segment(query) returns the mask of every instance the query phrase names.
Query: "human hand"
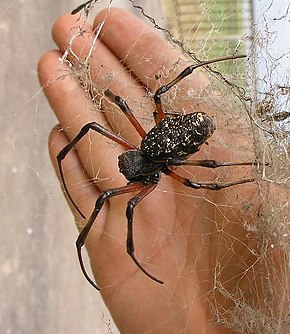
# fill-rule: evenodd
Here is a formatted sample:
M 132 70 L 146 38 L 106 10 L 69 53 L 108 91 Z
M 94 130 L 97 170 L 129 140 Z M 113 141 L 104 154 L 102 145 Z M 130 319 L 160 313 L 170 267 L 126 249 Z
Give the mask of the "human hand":
M 250 223 L 256 213 L 255 184 L 247 184 L 215 192 L 189 189 L 164 174 L 157 189 L 142 201 L 137 207 L 134 214 L 134 236 L 137 258 L 150 273 L 164 281 L 164 285 L 158 284 L 142 273 L 126 252 L 125 242 L 127 231 L 125 212 L 127 202 L 133 195 L 127 194 L 109 199 L 98 216 L 86 242 L 93 272 L 102 295 L 120 331 L 125 333 L 202 333 L 229 333 L 226 329 L 211 325 L 210 305 L 216 308 L 221 305 L 226 311 L 233 306 L 233 301 L 215 287 L 217 281 L 222 283 L 225 290 L 231 292 L 238 290 L 244 292 L 244 299 L 248 298 L 250 280 L 248 278 L 254 268 L 256 256 L 251 252 L 243 225 L 245 218 Z M 94 23 L 95 28 L 106 17 L 101 36 L 96 45 L 90 64 L 90 75 L 97 91 L 101 92 L 108 88 L 125 99 L 139 120 L 146 120 L 154 110 L 154 105 L 146 90 L 153 92 L 161 85 L 154 75 L 168 70 L 164 83 L 169 82 L 185 67 L 185 57 L 133 15 L 118 9 L 112 9 L 98 14 Z M 111 103 L 101 94 L 97 94 L 94 103 L 90 101 L 80 84 L 71 76 L 65 76 L 60 80 L 54 80 L 64 73 L 59 72 L 59 58 L 66 49 L 76 23 L 76 16 L 67 15 L 58 19 L 53 28 L 53 37 L 60 51 L 48 52 L 39 62 L 39 78 L 50 104 L 60 123 L 52 132 L 49 142 L 50 154 L 55 168 L 58 173 L 56 157 L 59 152 L 78 133 L 84 124 L 95 121 L 137 145 L 141 142 L 140 137 L 117 107 Z M 87 218 L 91 215 L 95 200 L 104 190 L 125 185 L 126 181 L 118 170 L 117 157 L 125 150 L 120 146 L 114 146 L 104 137 L 91 132 L 68 155 L 63 163 L 64 174 L 72 197 Z M 74 41 L 73 50 L 81 59 L 87 55 L 94 35 L 94 28 L 86 24 L 86 32 Z M 191 158 L 203 159 L 207 158 L 227 161 L 232 158 L 230 150 L 208 145 Z M 194 179 L 209 182 L 216 179 L 218 172 L 204 168 L 189 167 L 182 170 L 194 174 Z M 207 84 L 207 79 L 198 71 L 188 80 L 179 84 L 185 89 L 202 90 Z M 239 196 L 239 203 L 252 202 L 254 208 L 246 218 L 242 206 L 235 202 Z M 190 102 L 180 97 L 176 110 L 191 110 Z M 233 181 L 241 178 L 241 173 L 230 167 L 227 181 Z M 211 114 L 215 112 L 204 102 L 196 107 Z M 79 226 L 85 223 L 73 207 L 72 209 Z M 149 130 L 154 125 L 144 122 L 145 129 Z M 247 161 L 248 157 L 239 156 L 239 161 Z M 218 110 L 215 118 L 223 117 Z M 98 103 L 103 110 L 97 110 Z

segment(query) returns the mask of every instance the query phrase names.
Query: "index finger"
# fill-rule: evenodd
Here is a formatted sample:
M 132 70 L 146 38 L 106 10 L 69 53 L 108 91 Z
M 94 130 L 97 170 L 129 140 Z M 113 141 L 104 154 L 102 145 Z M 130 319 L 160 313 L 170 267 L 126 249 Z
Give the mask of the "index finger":
M 182 52 L 174 47 L 162 36 L 156 33 L 156 29 L 154 30 L 133 14 L 117 8 L 113 8 L 107 11 L 102 11 L 95 17 L 94 28 L 104 21 L 103 32 L 101 36 L 102 41 L 134 74 L 140 81 L 152 91 L 160 84 L 156 79 L 156 75 L 160 71 L 164 69 L 170 70 L 169 77 L 175 76 L 186 67 L 184 63 L 178 64 L 179 60 L 187 60 Z M 194 79 L 191 83 L 191 88 L 199 88 L 205 83 L 205 78 L 197 72 L 194 77 Z

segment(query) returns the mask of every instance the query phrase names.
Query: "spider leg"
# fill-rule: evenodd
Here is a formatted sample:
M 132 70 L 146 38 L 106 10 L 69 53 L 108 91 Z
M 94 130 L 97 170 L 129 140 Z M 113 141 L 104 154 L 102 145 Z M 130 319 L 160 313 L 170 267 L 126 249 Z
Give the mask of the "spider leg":
M 182 115 L 182 113 L 173 111 L 167 112 L 169 111 L 163 111 L 165 116 L 170 115 L 168 116 L 176 117 Z M 158 114 L 157 110 L 156 112 L 155 110 L 153 113 L 154 120 L 156 125 L 157 124 L 158 124 L 160 120 Z
M 146 134 L 145 130 L 143 128 L 136 118 L 135 117 L 131 110 L 128 106 L 125 100 L 120 97 L 121 96 L 114 95 L 108 88 L 104 93 L 106 96 L 120 108 L 131 123 L 142 138 L 144 138 Z
M 163 119 L 165 117 L 165 113 L 162 108 L 161 101 L 161 95 L 165 93 L 180 81 L 189 75 L 196 69 L 199 67 L 207 65 L 213 63 L 217 62 L 242 58 L 246 57 L 246 55 L 238 55 L 234 56 L 230 56 L 218 58 L 198 63 L 198 64 L 191 65 L 184 69 L 177 77 L 167 84 L 163 86 L 162 86 L 158 89 L 157 90 L 154 95 L 154 100 L 156 107 L 158 115 L 158 119 L 159 121 Z
M 90 0 L 80 5 L 71 12 L 71 15 L 73 15 L 77 13 L 87 6 L 92 2 L 95 0 Z
M 101 194 L 96 201 L 94 209 L 87 223 L 80 233 L 76 241 L 77 252 L 81 269 L 84 275 L 87 280 L 95 289 L 100 290 L 99 288 L 95 283 L 89 276 L 85 268 L 83 261 L 82 254 L 81 250 L 90 231 L 96 219 L 106 200 L 111 197 L 140 190 L 145 187 L 142 181 L 137 183 L 131 183 L 125 186 L 118 188 L 109 189 L 101 193 Z
M 161 284 L 165 283 L 152 275 L 147 271 L 143 268 L 135 256 L 135 250 L 133 236 L 133 211 L 135 206 L 145 197 L 156 188 L 157 184 L 155 183 L 149 183 L 135 196 L 131 199 L 129 200 L 126 211 L 127 222 L 128 226 L 127 235 L 127 252 L 135 263 L 142 271 L 145 274 L 150 278 L 155 281 Z
M 83 126 L 83 127 L 78 134 L 68 145 L 63 148 L 57 156 L 57 159 L 60 176 L 64 189 L 69 199 L 78 212 L 81 216 L 81 217 L 85 219 L 84 214 L 80 210 L 69 193 L 65 180 L 62 168 L 62 162 L 65 157 L 78 142 L 87 134 L 90 129 L 97 132 L 106 137 L 121 145 L 127 149 L 138 149 L 134 145 L 125 139 L 118 135 L 106 129 L 102 126 L 95 122 L 91 122 Z
M 234 166 L 257 165 L 257 162 L 221 162 L 214 160 L 195 160 L 177 159 L 171 159 L 168 164 L 174 166 L 186 165 L 193 166 L 197 166 L 209 168 L 215 168 L 227 166 Z
M 216 183 L 212 182 L 212 183 L 195 182 L 187 178 L 181 176 L 177 174 L 171 170 L 168 169 L 164 171 L 164 173 L 170 176 L 179 182 L 183 183 L 185 186 L 190 187 L 196 189 L 203 189 L 218 190 L 229 187 L 245 183 L 253 182 L 256 180 L 253 178 L 240 180 L 232 182 L 226 183 Z

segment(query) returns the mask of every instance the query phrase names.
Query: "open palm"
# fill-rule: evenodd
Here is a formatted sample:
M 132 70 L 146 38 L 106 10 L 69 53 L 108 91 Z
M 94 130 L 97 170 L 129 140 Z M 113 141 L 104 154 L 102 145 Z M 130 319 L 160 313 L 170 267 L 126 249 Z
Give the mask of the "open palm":
M 134 238 L 137 258 L 145 269 L 165 283 L 160 285 L 143 274 L 127 254 L 125 244 L 127 229 L 125 213 L 127 201 L 135 194 L 124 194 L 108 200 L 99 214 L 86 242 L 96 282 L 109 309 L 120 331 L 126 333 L 231 333 L 227 329 L 211 325 L 211 308 L 222 308 L 226 317 L 227 311 L 235 306 L 233 301 L 236 293 L 243 293 L 244 298 L 258 298 L 258 293 L 254 296 L 249 293 L 250 278 L 256 258 L 252 250 L 256 246 L 254 242 L 250 245 L 243 227 L 245 220 L 249 225 L 254 218 L 257 205 L 255 184 L 246 184 L 217 191 L 189 189 L 164 174 L 156 190 L 145 198 L 134 211 Z M 133 15 L 118 9 L 98 13 L 93 28 L 87 24 L 82 35 L 75 39 L 72 48 L 79 59 L 84 59 L 89 52 L 96 27 L 104 20 L 103 31 L 90 60 L 90 77 L 98 91 L 103 91 L 107 88 L 126 99 L 139 120 L 143 120 L 147 132 L 153 125 L 146 121 L 155 109 L 147 90 L 154 92 L 160 84 L 154 75 L 175 68 L 174 73 L 167 73 L 167 82 L 184 68 L 185 57 Z M 114 132 L 118 133 L 136 145 L 140 145 L 140 136 L 117 107 L 102 95 L 96 95 L 94 103 L 90 101 L 78 81 L 70 76 L 65 76 L 60 80 L 53 80 L 68 72 L 60 72 L 59 58 L 66 49 L 76 26 L 76 16 L 67 15 L 58 19 L 53 28 L 53 37 L 60 51 L 48 52 L 39 62 L 39 76 L 47 97 L 60 123 L 52 132 L 49 146 L 53 163 L 57 171 L 56 155 L 79 131 L 84 124 L 95 121 Z M 65 177 L 72 197 L 86 217 L 90 216 L 96 199 L 103 190 L 126 185 L 126 179 L 118 172 L 117 157 L 125 150 L 120 146 L 112 145 L 107 138 L 92 131 L 77 144 L 76 150 L 70 152 L 63 163 Z M 203 159 L 208 158 L 226 162 L 232 159 L 231 150 L 206 145 L 192 158 Z M 181 169 L 180 173 L 199 181 L 214 181 L 218 173 L 204 168 L 189 167 Z M 201 90 L 207 83 L 207 79 L 198 71 L 189 82 L 181 83 L 185 89 Z M 251 174 L 251 167 L 238 171 L 233 167 L 228 167 L 225 182 L 235 181 Z M 238 203 L 251 203 L 251 210 L 246 215 L 243 208 L 234 201 L 239 198 Z M 85 222 L 71 205 L 78 226 L 84 226 Z M 181 99 L 178 107 L 185 110 L 189 103 Z M 199 107 L 211 114 L 210 106 L 203 105 Z M 249 161 L 248 157 L 241 154 L 238 161 Z M 96 178 L 96 183 L 88 182 L 92 178 Z M 226 134 L 223 140 L 232 140 Z M 78 63 L 71 55 L 71 62 Z M 241 141 L 248 142 L 241 134 Z M 70 71 L 64 65 L 61 70 Z M 101 111 L 96 111 L 98 103 Z

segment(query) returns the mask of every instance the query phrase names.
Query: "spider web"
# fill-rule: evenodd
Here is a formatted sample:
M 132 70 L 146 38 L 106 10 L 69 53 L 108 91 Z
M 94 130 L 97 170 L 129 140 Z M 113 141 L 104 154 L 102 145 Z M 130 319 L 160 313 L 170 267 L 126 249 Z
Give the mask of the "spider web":
M 240 161 L 241 155 L 244 161 L 258 161 L 259 165 L 254 170 L 257 188 L 248 198 L 239 186 L 223 192 L 224 200 L 216 204 L 215 195 L 201 190 L 198 194 L 182 187 L 169 189 L 161 182 L 158 191 L 168 197 L 176 195 L 180 204 L 189 203 L 212 229 L 201 235 L 201 244 L 191 268 L 192 273 L 199 265 L 202 253 L 209 243 L 216 243 L 214 260 L 210 269 L 212 279 L 204 281 L 204 286 L 209 286 L 203 296 L 210 308 L 213 323 L 238 333 L 285 333 L 289 331 L 289 293 L 288 289 L 289 275 L 289 182 L 290 178 L 289 161 L 289 100 L 290 88 L 289 75 L 285 68 L 282 73 L 280 67 L 283 60 L 289 67 L 289 48 L 281 54 L 279 48 L 273 52 L 272 45 L 279 42 L 277 21 L 285 28 L 289 21 L 289 8 L 281 6 L 279 16 L 274 16 L 272 11 L 275 1 L 255 10 L 259 12 L 262 19 L 255 21 L 251 16 L 253 4 L 248 1 L 223 3 L 217 0 L 204 2 L 184 1 L 149 2 L 145 5 L 141 2 L 127 0 L 125 5 L 161 33 L 176 47 L 188 56 L 187 60 L 180 59 L 170 68 L 161 68 L 155 77 L 159 85 L 166 83 L 173 70 L 177 74 L 179 69 L 197 60 L 232 54 L 246 53 L 250 56 L 247 63 L 236 61 L 217 64 L 211 69 L 204 70 L 210 81 L 209 85 L 200 91 L 186 88 L 191 78 L 185 79 L 186 85 L 180 84 L 170 90 L 163 99 L 165 110 L 171 111 L 190 112 L 197 110 L 209 111 L 218 125 L 216 133 L 210 141 L 210 145 L 197 154 L 197 158 L 219 159 L 220 148 L 227 152 L 230 161 Z M 77 66 L 72 66 L 67 57 L 72 51 L 68 48 L 60 61 L 70 64 L 70 71 L 63 75 L 74 75 L 88 93 L 93 90 L 96 107 L 101 109 L 103 91 L 96 88 L 89 75 L 89 61 L 95 49 L 98 35 L 102 30 L 103 23 L 96 29 L 96 39 L 92 40 L 90 52 L 82 60 L 74 55 Z M 109 10 L 116 2 L 94 1 L 85 7 L 80 21 L 76 22 L 79 31 L 71 37 L 71 45 L 77 35 L 83 33 L 83 23 L 102 5 Z M 124 96 L 144 126 L 152 126 L 152 108 Z M 156 229 L 156 244 L 164 237 L 171 240 L 171 248 L 178 239 L 172 231 L 159 230 L 157 222 L 151 221 Z M 213 178 L 221 182 L 227 182 L 230 176 L 227 168 L 213 172 Z M 179 172 L 196 181 L 203 174 L 192 169 L 179 168 Z M 184 297 L 177 302 L 185 309 L 194 309 L 193 302 Z M 240 168 L 234 173 L 235 179 L 241 179 L 248 175 L 246 168 Z M 105 73 L 107 85 L 114 80 L 114 72 L 107 69 Z M 234 270 L 227 265 L 233 257 L 237 259 L 238 270 Z M 98 177 L 99 170 L 94 170 L 94 182 L 103 182 Z M 210 215 L 202 207 L 210 208 L 216 214 Z M 140 63 L 150 63 L 150 59 L 141 58 Z M 244 281 L 249 285 L 249 291 L 243 290 Z M 156 16 L 156 6 L 163 12 Z M 119 127 L 118 132 L 124 135 L 123 128 Z M 142 249 L 136 252 L 142 259 Z M 121 216 L 125 210 L 117 208 Z M 88 153 L 88 165 L 92 163 Z M 134 220 L 138 220 L 138 209 Z M 124 244 L 124 239 L 116 241 Z M 184 333 L 188 329 L 185 322 Z M 168 288 L 169 293 L 175 294 Z M 189 229 L 188 233 L 195 233 Z M 118 279 L 113 283 L 118 284 Z
M 160 226 L 160 207 L 154 207 L 155 215 L 147 218 L 145 228 L 140 229 L 141 212 L 138 208 L 135 215 L 136 253 L 141 263 L 162 279 L 167 272 L 161 269 L 163 262 L 171 273 L 164 287 L 178 307 L 169 313 L 162 323 L 172 320 L 178 314 L 184 314 L 182 333 L 193 332 L 189 324 L 190 315 L 194 313 L 197 301 L 204 301 L 210 311 L 209 323 L 215 324 L 217 330 L 228 329 L 236 333 L 289 333 L 289 153 L 289 45 L 282 50 L 282 35 L 289 33 L 289 8 L 276 0 L 252 3 L 245 1 L 202 1 L 186 0 L 154 1 L 94 1 L 81 12 L 81 20 L 76 20 L 70 43 L 82 32 L 83 24 L 103 8 L 110 10 L 114 6 L 121 6 L 139 16 L 160 34 L 164 34 L 169 44 L 187 54 L 188 58 L 182 57 L 169 68 L 163 67 L 153 76 L 157 86 L 165 83 L 183 68 L 196 61 L 231 54 L 247 53 L 249 60 L 220 63 L 202 70 L 211 84 L 199 91 L 189 88 L 193 78 L 189 77 L 165 94 L 163 101 L 166 110 L 182 112 L 205 111 L 214 118 L 218 128 L 212 138 L 192 159 L 218 159 L 226 152 L 229 161 L 256 160 L 261 163 L 253 171 L 256 181 L 256 190 L 251 197 L 245 196 L 242 185 L 223 191 L 223 200 L 217 203 L 215 192 L 195 191 L 170 184 L 163 178 L 155 193 L 168 204 L 176 197 L 181 208 L 190 206 L 196 216 L 185 216 L 182 225 Z M 27 50 L 27 38 L 31 38 L 42 53 L 53 46 L 44 41 L 50 39 L 49 31 L 56 14 L 50 7 L 61 8 L 57 15 L 70 11 L 81 4 L 81 0 L 20 1 L 12 0 L 4 6 L 0 23 L 1 35 L 6 37 L 1 55 L 3 76 L 2 84 L 9 86 L 9 103 L 2 105 L 3 163 L 1 169 L 6 163 L 9 155 L 13 157 L 10 167 L 3 179 L 9 179 L 9 186 L 1 202 L 3 227 L 1 235 L 1 295 L 4 301 L 1 306 L 0 326 L 3 333 L 76 333 L 83 332 L 118 333 L 109 314 L 104 310 L 99 311 L 99 294 L 91 289 L 81 275 L 75 253 L 74 242 L 77 235 L 69 211 L 57 206 L 64 200 L 51 169 L 45 147 L 49 129 L 56 121 L 43 113 L 45 103 L 39 95 L 38 82 L 27 94 L 27 82 L 35 80 L 35 65 L 40 55 Z M 90 53 L 80 59 L 76 56 L 72 67 L 67 57 L 71 50 L 64 53 L 59 68 L 59 80 L 71 75 L 78 80 L 88 94 L 88 102 L 80 112 L 86 113 L 90 107 L 90 91 L 94 93 L 94 110 L 103 112 L 102 107 L 103 92 L 117 75 L 111 68 L 101 68 L 103 87 L 97 89 L 89 73 L 88 59 L 98 47 L 96 39 L 91 41 Z M 178 167 L 179 173 L 194 180 L 226 182 L 250 176 L 249 168 L 236 168 L 233 176 L 226 167 L 208 174 L 197 168 Z M 152 118 L 153 104 L 132 99 L 129 94 L 123 96 L 146 129 L 153 127 Z M 197 295 L 175 294 L 174 283 L 180 278 L 190 282 L 193 274 L 199 274 Z M 150 259 L 156 248 L 165 239 L 175 258 L 159 257 L 158 264 L 150 267 Z M 101 168 L 95 170 L 89 148 L 86 165 L 93 171 L 94 178 L 89 182 L 99 184 L 112 181 L 109 173 L 106 178 L 100 178 Z M 203 257 L 210 244 L 215 246 L 209 269 L 201 270 Z M 125 204 L 111 209 L 119 214 L 121 224 L 125 225 Z M 120 245 L 125 254 L 125 232 L 123 238 L 115 238 L 113 231 L 107 237 Z M 109 285 L 119 287 L 126 272 L 121 272 L 120 277 L 113 277 Z M 138 242 L 138 235 L 153 232 L 146 245 Z M 16 82 L 11 82 L 11 71 L 16 67 L 21 70 Z M 115 130 L 126 137 L 125 127 L 116 120 Z M 138 65 L 152 65 L 152 59 L 141 57 Z M 81 179 L 74 186 L 86 187 L 89 183 Z M 180 245 L 196 246 L 179 253 Z M 91 147 L 98 144 L 98 139 L 90 135 Z M 111 142 L 108 158 L 118 146 Z M 204 230 L 195 230 L 199 221 L 203 222 Z M 161 332 L 159 327 L 153 326 L 148 332 Z M 200 243 L 187 242 L 197 236 Z M 63 243 L 63 236 L 68 236 L 67 244 Z M 75 283 L 76 272 L 81 283 Z M 96 31 L 97 36 L 101 31 L 101 24 Z M 67 127 L 77 123 L 77 117 Z M 228 265 L 235 258 L 235 266 Z M 146 95 L 152 96 L 152 92 L 146 90 Z M 258 13 L 253 21 L 252 12 Z M 179 272 L 181 265 L 187 270 Z M 243 282 L 249 287 L 245 292 Z M 64 71 L 64 63 L 70 66 Z M 2 56 L 8 52 L 7 60 Z M 18 20 L 12 20 L 19 13 Z

